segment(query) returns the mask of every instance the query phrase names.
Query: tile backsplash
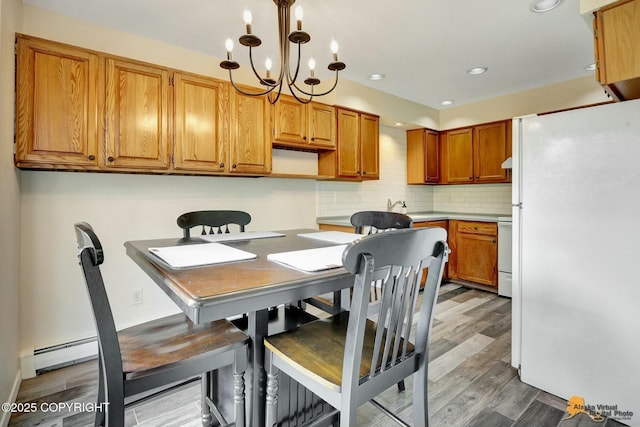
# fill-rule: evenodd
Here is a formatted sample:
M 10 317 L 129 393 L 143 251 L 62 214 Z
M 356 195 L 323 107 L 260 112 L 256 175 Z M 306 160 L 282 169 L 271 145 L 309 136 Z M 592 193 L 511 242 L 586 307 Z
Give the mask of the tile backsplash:
M 454 185 L 446 186 L 406 185 L 406 134 L 404 130 L 387 127 L 380 127 L 380 180 L 359 183 L 320 181 L 316 182 L 316 209 L 318 217 L 337 216 L 347 216 L 361 210 L 386 210 L 387 198 L 392 201 L 405 200 L 409 212 L 434 211 L 443 211 L 473 213 L 488 213 L 511 214 L 511 184 Z M 399 213 L 399 205 L 393 209 Z

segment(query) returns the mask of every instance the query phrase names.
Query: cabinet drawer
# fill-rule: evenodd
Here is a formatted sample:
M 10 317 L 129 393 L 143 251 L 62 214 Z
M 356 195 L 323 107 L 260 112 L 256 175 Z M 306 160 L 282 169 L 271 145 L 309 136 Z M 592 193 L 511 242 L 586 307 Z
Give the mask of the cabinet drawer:
M 458 232 L 461 233 L 480 234 L 497 235 L 497 223 L 478 222 L 462 221 L 458 223 Z

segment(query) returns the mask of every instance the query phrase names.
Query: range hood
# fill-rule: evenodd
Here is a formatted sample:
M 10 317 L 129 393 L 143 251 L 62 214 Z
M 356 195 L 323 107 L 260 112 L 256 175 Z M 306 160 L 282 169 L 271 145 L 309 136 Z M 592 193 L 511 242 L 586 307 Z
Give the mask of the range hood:
M 512 169 L 512 157 L 508 157 L 501 165 L 501 167 L 504 169 Z

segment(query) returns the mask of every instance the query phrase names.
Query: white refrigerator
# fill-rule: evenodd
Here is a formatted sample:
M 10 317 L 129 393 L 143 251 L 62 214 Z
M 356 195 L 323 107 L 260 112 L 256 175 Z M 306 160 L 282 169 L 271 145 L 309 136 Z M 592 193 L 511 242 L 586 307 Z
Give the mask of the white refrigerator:
M 627 425 L 640 426 L 640 99 L 545 115 L 516 118 L 513 124 L 513 320 L 512 365 L 519 369 L 521 381 L 565 399 L 575 396 L 582 397 L 593 413 L 597 409 Z

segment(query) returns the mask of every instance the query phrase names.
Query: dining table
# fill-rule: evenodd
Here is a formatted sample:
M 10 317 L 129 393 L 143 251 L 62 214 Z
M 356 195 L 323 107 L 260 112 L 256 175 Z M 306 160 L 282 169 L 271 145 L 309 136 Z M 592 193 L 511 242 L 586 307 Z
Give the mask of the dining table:
M 173 268 L 154 255 L 149 249 L 207 244 L 200 236 L 131 241 L 125 242 L 126 253 L 169 297 L 185 314 L 195 324 L 227 318 L 239 319 L 251 340 L 249 354 L 249 366 L 245 374 L 245 392 L 248 426 L 263 426 L 265 421 L 266 374 L 264 368 L 264 349 L 263 338 L 274 331 L 269 321 L 275 315 L 287 316 L 280 308 L 287 307 L 297 308 L 298 302 L 325 294 L 334 295 L 334 304 L 339 308 L 347 309 L 350 289 L 353 284 L 353 276 L 340 265 L 330 265 L 325 269 L 310 272 L 268 259 L 270 254 L 338 246 L 336 242 L 307 237 L 316 234 L 319 230 L 309 229 L 278 230 L 275 236 L 220 242 L 227 247 L 234 248 L 256 255 L 252 259 L 180 268 Z M 301 394 L 310 394 L 296 390 L 291 385 L 288 400 L 304 399 Z M 299 414 L 285 413 L 288 425 L 296 425 L 295 419 Z M 309 411 L 317 413 L 317 404 Z M 220 399 L 225 393 L 220 389 Z M 286 408 L 296 405 L 280 405 Z

